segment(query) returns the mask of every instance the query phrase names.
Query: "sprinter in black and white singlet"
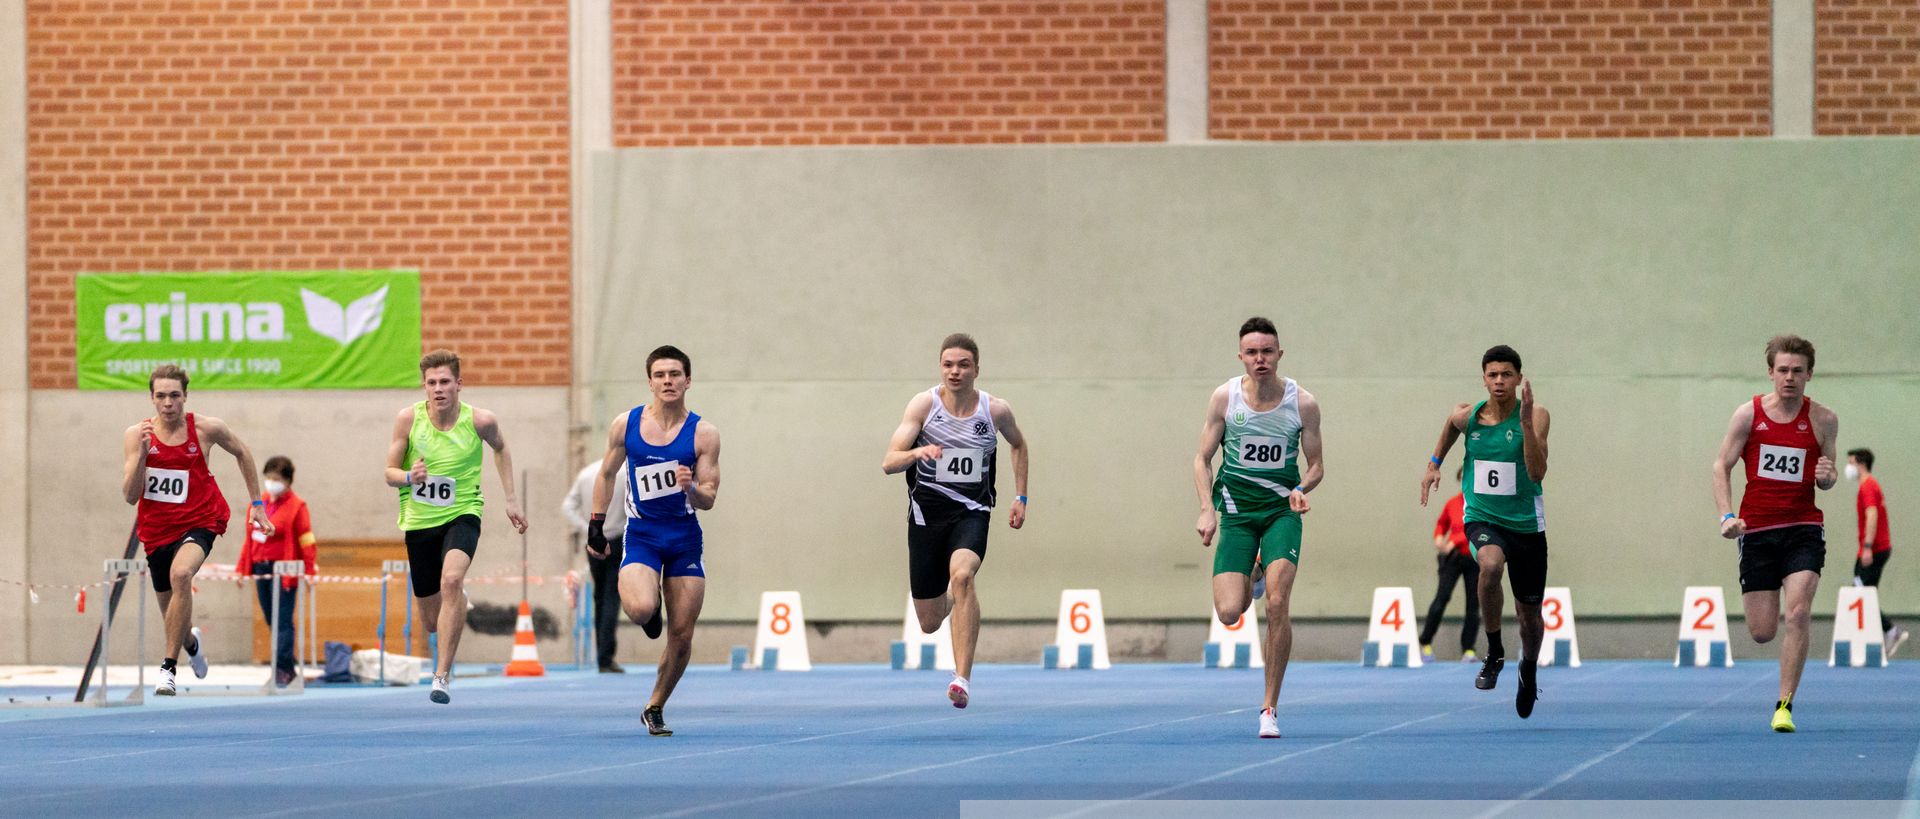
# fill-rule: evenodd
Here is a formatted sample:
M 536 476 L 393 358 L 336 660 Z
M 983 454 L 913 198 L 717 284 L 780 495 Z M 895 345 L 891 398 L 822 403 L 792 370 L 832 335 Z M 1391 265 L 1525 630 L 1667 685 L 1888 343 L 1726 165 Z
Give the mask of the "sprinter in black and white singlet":
M 907 472 L 910 587 L 916 616 L 924 633 L 934 633 L 951 612 L 955 675 L 947 690 L 954 707 L 965 708 L 969 700 L 969 680 L 979 628 L 979 607 L 973 581 L 984 557 L 998 469 L 996 441 L 1003 436 L 1010 448 L 1016 497 L 1009 514 L 1009 527 L 1019 530 L 1025 520 L 1028 447 L 1007 403 L 975 388 L 979 356 L 977 344 L 966 334 L 953 334 L 943 341 L 940 353 L 942 384 L 911 399 L 882 463 L 885 474 Z

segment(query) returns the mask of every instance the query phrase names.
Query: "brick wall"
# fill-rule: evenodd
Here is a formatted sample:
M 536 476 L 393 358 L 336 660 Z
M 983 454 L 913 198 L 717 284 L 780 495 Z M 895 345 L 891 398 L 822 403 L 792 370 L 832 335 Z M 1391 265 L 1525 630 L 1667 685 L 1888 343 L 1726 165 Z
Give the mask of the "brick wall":
M 1164 140 L 1164 0 L 1085 2 L 909 2 L 905 0 L 616 0 L 614 4 L 615 142 L 623 146 L 1136 142 Z
M 1211 136 L 1219 140 L 1320 140 L 1762 136 L 1770 133 L 1770 0 L 1262 0 L 1211 0 Z
M 1920 3 L 1913 0 L 1820 0 L 1816 7 L 1816 133 L 1822 135 L 1920 135 Z
M 565 385 L 570 365 L 567 0 L 281 0 L 130 2 L 29 0 L 28 7 L 28 201 L 31 382 L 38 389 L 74 386 L 73 276 L 80 272 L 406 267 L 422 270 L 426 346 L 452 346 L 467 357 L 471 383 Z

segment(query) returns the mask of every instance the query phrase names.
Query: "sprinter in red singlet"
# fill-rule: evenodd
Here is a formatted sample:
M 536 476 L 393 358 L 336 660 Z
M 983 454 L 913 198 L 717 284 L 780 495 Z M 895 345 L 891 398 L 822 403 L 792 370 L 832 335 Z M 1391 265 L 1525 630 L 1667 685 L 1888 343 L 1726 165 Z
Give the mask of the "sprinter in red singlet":
M 1793 334 L 1771 338 L 1765 349 L 1773 393 L 1756 397 L 1736 408 L 1713 468 L 1713 487 L 1722 537 L 1739 540 L 1739 572 L 1747 625 L 1757 643 L 1771 642 L 1781 621 L 1781 602 L 1785 599 L 1785 635 L 1781 646 L 1779 692 L 1771 727 L 1777 732 L 1793 732 L 1792 704 L 1809 649 L 1810 608 L 1826 556 L 1822 513 L 1814 502 L 1814 488 L 1829 489 L 1836 483 L 1835 455 L 1838 424 L 1836 413 L 1804 395 L 1814 369 L 1815 351 L 1811 343 Z M 1731 507 L 1730 471 L 1736 460 L 1745 460 L 1745 487 L 1737 514 Z
M 192 627 L 193 578 L 211 551 L 214 538 L 225 531 L 231 510 L 207 467 L 208 447 L 219 446 L 235 456 L 251 498 L 261 498 L 258 473 L 249 450 L 220 419 L 185 412 L 189 375 L 179 367 L 168 363 L 154 370 L 148 383 L 155 415 L 128 428 L 122 437 L 125 460 L 123 495 L 129 505 L 137 504 L 136 535 L 146 554 L 151 578 L 164 619 L 165 650 L 156 696 L 176 695 L 176 659 L 184 647 L 197 678 L 205 678 L 208 668 L 198 628 Z M 269 535 L 274 531 L 260 500 L 254 500 L 249 513 L 258 528 Z

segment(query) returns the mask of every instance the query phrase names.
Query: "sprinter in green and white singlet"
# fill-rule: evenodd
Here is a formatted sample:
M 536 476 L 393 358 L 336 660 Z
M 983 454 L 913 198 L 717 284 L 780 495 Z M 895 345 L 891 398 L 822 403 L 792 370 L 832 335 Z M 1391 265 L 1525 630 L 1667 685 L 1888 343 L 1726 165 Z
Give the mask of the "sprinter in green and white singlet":
M 1479 603 L 1489 645 L 1474 686 L 1482 690 L 1494 689 L 1505 660 L 1500 625 L 1505 602 L 1500 584 L 1501 574 L 1508 573 L 1523 641 L 1515 712 L 1522 718 L 1530 717 L 1539 692 L 1535 677 L 1545 627 L 1541 612 L 1548 566 L 1542 486 L 1547 466 L 1548 411 L 1534 403 L 1531 384 L 1521 374 L 1521 358 L 1510 346 L 1498 345 L 1483 353 L 1481 375 L 1488 398 L 1476 403 L 1460 403 L 1449 413 L 1437 445 L 1424 470 L 1420 497 L 1423 507 L 1441 480 L 1441 466 L 1456 440 L 1466 436 L 1466 460 L 1461 480 L 1465 498 L 1464 531 L 1479 568 Z
M 1192 470 L 1201 510 L 1195 527 L 1204 548 L 1218 538 L 1211 585 L 1217 618 L 1230 626 L 1240 621 L 1253 599 L 1253 576 L 1264 579 L 1268 630 L 1265 642 L 1266 691 L 1257 736 L 1274 739 L 1280 735 L 1274 711 L 1291 649 L 1291 589 L 1299 563 L 1302 532 L 1301 517 L 1311 508 L 1307 497 L 1323 477 L 1318 401 L 1293 380 L 1280 377 L 1275 369 L 1282 354 L 1273 322 L 1256 316 L 1241 325 L 1238 351 L 1245 373 L 1215 389 L 1209 404 Z M 1225 448 L 1217 473 L 1212 466 L 1214 454 Z

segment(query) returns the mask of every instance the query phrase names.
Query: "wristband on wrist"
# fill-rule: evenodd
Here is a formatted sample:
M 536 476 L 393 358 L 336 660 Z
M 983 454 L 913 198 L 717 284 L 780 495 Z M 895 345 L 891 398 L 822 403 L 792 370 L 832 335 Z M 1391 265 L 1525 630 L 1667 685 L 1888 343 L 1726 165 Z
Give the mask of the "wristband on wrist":
M 404 480 L 404 485 L 411 486 L 411 473 L 410 471 L 405 474 Z
M 1436 467 L 1440 466 L 1443 462 L 1441 458 L 1436 456 L 1430 456 L 1430 464 Z
M 607 516 L 603 513 L 595 513 L 590 516 L 590 519 L 594 522 L 604 522 Z
M 256 499 L 252 501 L 252 506 L 259 507 L 264 507 L 264 500 Z
M 1730 513 L 1725 513 L 1721 519 L 1723 523 L 1728 520 L 1734 519 L 1736 517 L 1735 513 L 1729 512 Z
M 1016 501 L 1020 503 L 1024 504 L 1028 503 L 1028 498 L 1024 495 L 1016 495 Z
M 1306 494 L 1306 490 L 1303 484 L 1297 486 L 1293 488 L 1292 492 L 1297 492 L 1301 494 Z

